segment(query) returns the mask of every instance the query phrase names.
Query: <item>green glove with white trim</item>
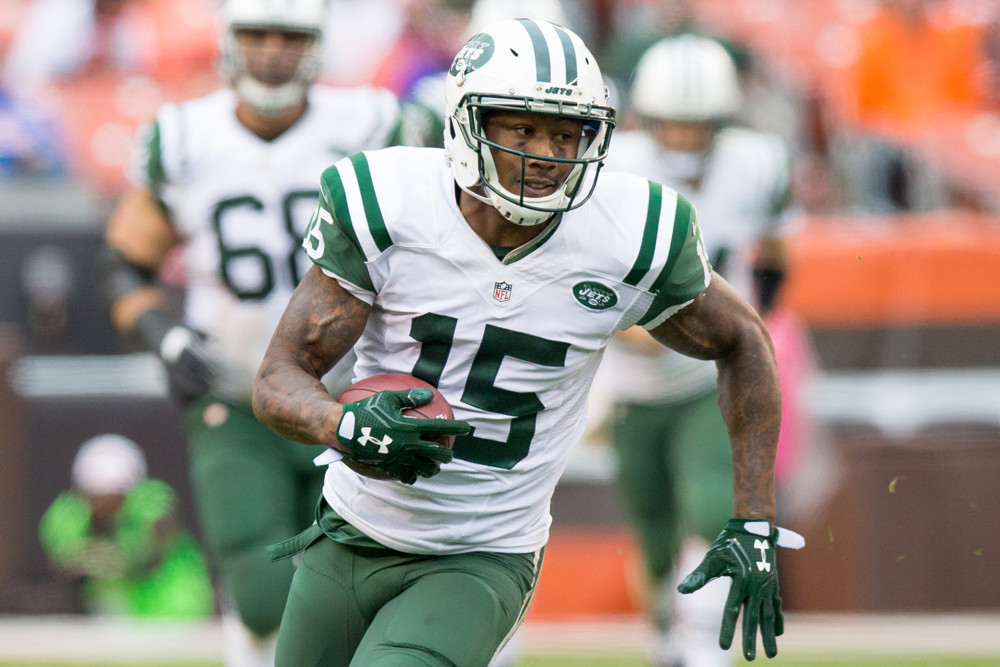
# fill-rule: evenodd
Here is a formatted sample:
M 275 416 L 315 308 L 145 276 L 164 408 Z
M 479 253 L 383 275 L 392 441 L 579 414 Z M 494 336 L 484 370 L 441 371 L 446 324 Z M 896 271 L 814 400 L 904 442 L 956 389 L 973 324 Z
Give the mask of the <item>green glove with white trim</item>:
M 756 638 L 759 625 L 766 655 L 773 658 L 777 653 L 776 637 L 783 633 L 783 620 L 775 559 L 775 545 L 796 549 L 804 547 L 805 539 L 793 531 L 772 526 L 767 520 L 732 518 L 710 547 L 704 559 L 677 587 L 681 593 L 692 593 L 713 579 L 723 576 L 731 577 L 732 583 L 723 613 L 719 644 L 722 649 L 730 649 L 741 607 L 743 611 L 743 654 L 751 662 L 756 656 Z

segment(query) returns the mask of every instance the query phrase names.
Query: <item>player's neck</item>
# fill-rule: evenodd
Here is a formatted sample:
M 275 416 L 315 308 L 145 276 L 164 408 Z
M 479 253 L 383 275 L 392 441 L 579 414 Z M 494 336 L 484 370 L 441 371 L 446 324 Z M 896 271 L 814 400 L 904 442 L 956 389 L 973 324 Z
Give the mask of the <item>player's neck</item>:
M 489 204 L 481 201 L 464 191 L 456 187 L 459 207 L 464 218 L 475 233 L 487 243 L 493 246 L 499 246 L 511 248 L 520 246 L 534 238 L 544 230 L 549 223 L 543 223 L 531 226 L 516 225 L 505 219 L 496 208 Z
M 241 101 L 237 103 L 236 114 L 238 121 L 250 132 L 266 141 L 270 141 L 278 137 L 298 122 L 306 111 L 307 103 L 304 101 L 279 114 L 273 115 L 263 115 L 253 110 L 249 105 Z

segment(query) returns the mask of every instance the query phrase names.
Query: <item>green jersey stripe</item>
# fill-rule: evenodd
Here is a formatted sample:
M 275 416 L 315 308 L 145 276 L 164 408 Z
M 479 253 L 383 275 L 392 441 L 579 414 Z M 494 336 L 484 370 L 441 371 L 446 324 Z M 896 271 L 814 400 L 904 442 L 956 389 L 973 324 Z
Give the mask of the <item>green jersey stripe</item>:
M 551 82 L 551 59 L 547 43 L 541 30 L 537 23 L 529 19 L 517 19 L 526 29 L 530 37 L 535 55 L 537 81 Z
M 355 171 L 370 232 L 379 250 L 384 251 L 392 246 L 392 240 L 388 233 L 376 195 L 367 158 L 363 152 L 352 155 L 350 159 Z
M 153 122 L 148 141 L 148 157 L 146 166 L 147 176 L 150 183 L 158 187 L 166 183 L 166 172 L 163 164 L 161 142 L 161 131 L 159 122 Z
M 354 246 L 360 249 L 361 245 L 354 229 L 343 181 L 337 168 L 331 167 L 325 171 L 323 182 L 328 188 L 333 220 L 348 236 Z
M 636 286 L 649 271 L 655 251 L 662 204 L 662 185 L 649 180 L 649 199 L 644 230 L 639 253 L 632 268 L 624 279 L 625 284 Z
M 654 292 L 658 292 L 669 278 L 678 259 L 686 237 L 689 232 L 691 221 L 693 217 L 693 207 L 684 197 L 678 194 L 668 259 L 663 269 L 650 288 Z
M 678 194 L 674 217 L 673 232 L 671 238 L 671 244 L 666 264 L 649 289 L 655 294 L 653 303 L 648 311 L 636 324 L 643 326 L 662 314 L 667 308 L 677 305 L 695 297 L 701 288 L 688 283 L 687 289 L 692 289 L 692 293 L 686 294 L 684 288 L 675 295 L 668 292 L 661 292 L 671 280 L 671 275 L 683 249 L 689 233 L 692 228 L 691 224 L 694 216 L 694 209 L 686 199 Z
M 566 85 L 574 85 L 578 76 L 576 55 L 575 48 L 567 32 L 563 29 L 557 28 L 556 32 L 563 48 L 565 59 Z

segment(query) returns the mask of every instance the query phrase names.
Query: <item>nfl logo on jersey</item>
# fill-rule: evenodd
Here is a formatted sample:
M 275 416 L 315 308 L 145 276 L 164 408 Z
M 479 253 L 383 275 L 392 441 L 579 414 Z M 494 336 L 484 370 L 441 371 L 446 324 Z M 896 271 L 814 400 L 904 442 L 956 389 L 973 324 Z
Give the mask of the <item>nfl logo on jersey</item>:
M 493 296 L 494 300 L 498 302 L 506 302 L 510 300 L 511 292 L 512 288 L 511 284 L 504 282 L 495 282 Z

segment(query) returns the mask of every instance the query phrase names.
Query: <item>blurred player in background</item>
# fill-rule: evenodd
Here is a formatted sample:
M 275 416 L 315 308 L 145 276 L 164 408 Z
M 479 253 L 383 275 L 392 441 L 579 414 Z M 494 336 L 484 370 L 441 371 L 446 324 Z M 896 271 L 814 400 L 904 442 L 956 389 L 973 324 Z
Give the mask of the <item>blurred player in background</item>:
M 596 386 L 612 400 L 611 436 L 618 463 L 618 486 L 645 560 L 646 599 L 658 634 L 656 665 L 711 667 L 731 661 L 718 645 L 720 610 L 727 596 L 727 582 L 714 581 L 695 594 L 678 601 L 676 576 L 698 562 L 677 564 L 684 539 L 691 538 L 690 550 L 696 560 L 732 511 L 732 468 L 729 433 L 718 402 L 716 365 L 667 350 L 638 326 L 620 333 L 609 345 Z M 779 138 L 732 125 L 741 110 L 741 95 L 735 64 L 726 49 L 712 38 L 689 33 L 663 39 L 647 50 L 639 61 L 631 90 L 630 111 L 641 119 L 644 130 L 617 133 L 607 161 L 608 169 L 626 170 L 668 185 L 688 197 L 698 213 L 711 266 L 764 314 L 772 306 L 784 272 L 784 250 L 778 231 L 788 197 L 789 175 L 787 150 Z
M 102 434 L 89 439 L 78 450 L 72 465 L 72 488 L 60 494 L 44 514 L 39 527 L 40 541 L 53 566 L 64 575 L 83 578 L 83 609 L 89 613 L 147 618 L 192 618 L 208 616 L 214 612 L 214 592 L 205 560 L 193 535 L 177 522 L 175 492 L 165 482 L 147 477 L 146 458 L 136 442 L 116 434 Z
M 221 9 L 221 72 L 230 87 L 193 101 L 163 106 L 152 123 L 140 133 L 128 190 L 122 196 L 107 227 L 103 285 L 114 326 L 139 346 L 157 353 L 164 363 L 172 393 L 183 403 L 194 496 L 204 538 L 221 573 L 225 593 L 226 660 L 229 665 L 272 664 L 275 637 L 293 572 L 292 562 L 272 564 L 263 548 L 310 523 L 323 472 L 313 465 L 309 448 L 282 440 L 257 422 L 249 406 L 252 383 L 272 331 L 308 263 L 299 242 L 316 204 L 318 175 L 333 161 L 362 150 L 395 143 L 400 119 L 398 100 L 388 91 L 371 88 L 334 89 L 313 84 L 320 70 L 325 0 L 228 0 Z M 176 250 L 188 280 L 182 316 L 174 315 L 157 283 L 157 274 Z M 339 369 L 326 377 L 333 390 L 338 392 Z
M 550 498 L 574 446 L 585 431 L 587 394 L 606 345 L 616 331 L 641 323 L 664 345 L 718 363 L 721 404 L 730 430 L 734 458 L 732 518 L 682 588 L 691 593 L 718 576 L 733 577 L 733 598 L 726 604 L 720 642 L 731 643 L 739 608 L 743 608 L 743 653 L 753 659 L 759 630 L 768 656 L 775 656 L 782 627 L 774 549 L 789 533 L 774 527 L 773 463 L 780 421 L 780 391 L 768 336 L 758 313 L 710 268 L 692 206 L 676 191 L 633 174 L 598 173 L 609 148 L 615 113 L 596 60 L 576 33 L 544 21 L 517 19 L 482 26 L 456 55 L 445 82 L 446 124 L 445 149 L 403 147 L 367 152 L 340 161 L 323 173 L 320 203 L 303 243 L 315 265 L 296 288 L 267 351 L 253 390 L 254 414 L 285 437 L 318 445 L 329 465 L 316 525 L 272 549 L 277 558 L 302 553 L 279 632 L 278 665 L 486 665 L 521 621 L 535 587 L 551 522 Z M 408 373 L 435 385 L 454 409 L 456 420 L 404 418 L 402 410 L 430 400 L 430 390 L 382 391 L 356 402 L 337 403 L 318 380 L 352 348 L 357 352 L 356 376 Z M 377 478 L 356 472 L 359 460 L 376 469 Z M 452 449 L 433 439 L 438 435 L 457 435 Z

